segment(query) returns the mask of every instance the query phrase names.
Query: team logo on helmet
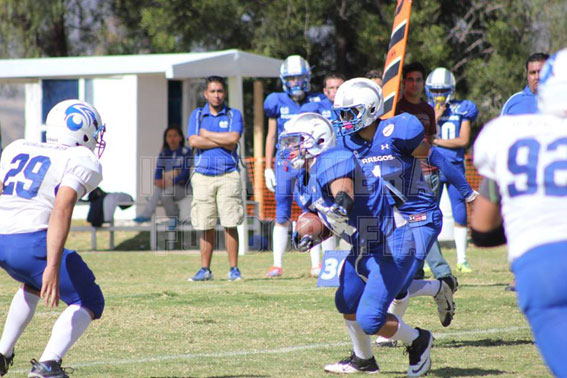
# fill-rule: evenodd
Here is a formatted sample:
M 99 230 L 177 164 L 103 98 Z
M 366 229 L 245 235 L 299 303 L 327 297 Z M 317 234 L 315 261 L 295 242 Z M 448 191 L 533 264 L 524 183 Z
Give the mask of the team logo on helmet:
M 87 107 L 78 103 L 73 105 L 69 106 L 65 112 L 65 123 L 70 130 L 75 131 L 79 130 L 85 126 L 92 124 L 98 127 L 95 114 Z

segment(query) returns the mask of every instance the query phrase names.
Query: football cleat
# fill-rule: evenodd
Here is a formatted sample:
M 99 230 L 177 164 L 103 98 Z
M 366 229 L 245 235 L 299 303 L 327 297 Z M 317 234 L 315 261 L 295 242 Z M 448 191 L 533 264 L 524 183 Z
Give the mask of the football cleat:
M 449 276 L 438 278 L 439 280 L 443 281 L 450 287 L 453 294 L 458 290 L 458 281 L 456 277 L 452 275 L 449 275 Z
M 192 282 L 203 281 L 213 280 L 213 275 L 212 271 L 208 268 L 203 267 L 198 270 L 198 271 L 193 277 L 188 279 L 188 281 Z
M 73 374 L 73 368 L 62 368 L 60 362 L 53 360 L 39 362 L 33 358 L 30 362 L 33 365 L 27 378 L 67 378 L 70 376 L 67 374 Z
M 433 336 L 429 331 L 416 328 L 420 335 L 413 341 L 411 345 L 406 348 L 406 351 L 409 356 L 409 365 L 407 373 L 408 377 L 418 377 L 426 374 L 431 369 L 431 363 L 430 354 L 433 342 Z
M 281 267 L 272 266 L 274 267 L 271 267 L 265 276 L 267 278 L 272 278 L 281 277 L 283 272 Z
M 379 367 L 374 357 L 367 359 L 362 359 L 358 357 L 352 352 L 350 357 L 333 364 L 326 365 L 324 369 L 326 372 L 338 374 L 351 374 L 358 373 L 375 374 L 379 373 Z
M 466 261 L 462 263 L 458 263 L 456 266 L 457 271 L 461 272 L 462 273 L 469 273 L 473 272 L 473 271 L 468 262 L 469 261 Z
M 440 284 L 440 288 L 438 292 L 434 297 L 436 303 L 438 308 L 438 313 L 441 324 L 445 327 L 449 326 L 454 316 L 455 310 L 455 304 L 453 298 L 453 292 L 448 284 L 443 280 L 439 279 Z
M 375 341 L 374 344 L 375 346 L 380 347 L 396 347 L 398 342 L 395 340 L 390 339 L 380 336 L 378 336 Z
M 11 357 L 6 357 L 2 354 L 0 352 L 0 376 L 4 376 L 8 371 L 10 366 L 12 366 L 15 353 L 13 353 Z
M 235 281 L 242 280 L 242 277 L 238 267 L 231 267 L 228 274 L 228 280 L 231 281 Z

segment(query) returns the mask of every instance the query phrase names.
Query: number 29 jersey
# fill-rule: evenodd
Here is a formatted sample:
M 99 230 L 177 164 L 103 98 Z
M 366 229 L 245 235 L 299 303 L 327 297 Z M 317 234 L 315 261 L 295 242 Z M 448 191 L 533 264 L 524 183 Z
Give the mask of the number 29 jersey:
M 550 243 L 567 240 L 567 119 L 546 115 L 521 115 L 500 117 L 486 125 L 475 142 L 474 149 L 474 164 L 481 175 L 496 182 L 500 188 L 501 202 L 501 209 L 508 241 L 508 258 L 511 262 L 532 248 Z
M 96 188 L 102 179 L 102 167 L 95 155 L 85 147 L 70 147 L 58 144 L 29 142 L 25 140 L 18 140 L 5 147 L 0 162 L 0 180 L 4 186 L 0 198 L 0 234 L 27 233 L 47 229 L 50 215 L 53 209 L 57 192 L 61 186 L 67 186 L 73 188 L 81 196 Z

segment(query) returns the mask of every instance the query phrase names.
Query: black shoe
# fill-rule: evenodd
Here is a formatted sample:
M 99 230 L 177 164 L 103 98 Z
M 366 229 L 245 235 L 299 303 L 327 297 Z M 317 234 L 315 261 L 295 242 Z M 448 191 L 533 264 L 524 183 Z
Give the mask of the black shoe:
M 409 355 L 409 365 L 407 373 L 408 377 L 418 377 L 426 374 L 430 370 L 431 366 L 430 352 L 432 347 L 433 339 L 431 332 L 417 328 L 419 334 L 418 338 L 413 341 L 411 345 L 407 347 L 406 351 Z
M 515 292 L 516 291 L 516 287 L 512 284 L 508 284 L 505 288 L 504 290 L 507 291 L 511 292 Z
M 11 357 L 8 358 L 4 356 L 4 355 L 0 353 L 0 376 L 4 376 L 8 371 L 10 366 L 12 366 L 15 353 L 13 353 Z
M 62 368 L 60 362 L 53 360 L 39 362 L 33 358 L 30 362 L 32 366 L 31 370 L 27 378 L 67 378 L 70 376 L 66 373 L 72 374 L 73 369 L 69 368 Z
M 458 289 L 458 281 L 456 277 L 452 275 L 449 275 L 449 276 L 438 278 L 440 280 L 446 283 L 451 289 L 453 293 L 454 294 Z
M 326 372 L 338 374 L 349 374 L 358 373 L 375 374 L 379 373 L 379 367 L 374 357 L 367 359 L 363 359 L 359 358 L 352 352 L 351 356 L 346 359 L 333 364 L 326 365 L 324 369 Z

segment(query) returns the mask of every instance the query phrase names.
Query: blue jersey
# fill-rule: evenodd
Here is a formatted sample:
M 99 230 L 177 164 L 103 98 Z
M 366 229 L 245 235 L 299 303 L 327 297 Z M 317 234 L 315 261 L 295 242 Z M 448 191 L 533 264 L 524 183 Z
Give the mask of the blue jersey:
M 275 92 L 268 95 L 264 103 L 264 111 L 267 117 L 277 119 L 277 127 L 276 140 L 278 140 L 280 134 L 284 129 L 285 123 L 291 119 L 295 115 L 300 113 L 300 109 L 303 104 L 314 102 L 322 102 L 326 97 L 320 93 L 307 93 L 301 104 L 296 102 L 285 92 Z
M 169 149 L 164 150 L 159 154 L 156 166 L 154 179 L 158 180 L 162 178 L 164 172 L 168 172 L 176 169 L 176 174 L 173 183 L 176 185 L 184 185 L 189 178 L 192 156 L 191 149 L 183 146 L 173 151 Z
M 438 120 L 438 138 L 445 140 L 459 138 L 462 122 L 467 120 L 472 123 L 478 117 L 478 110 L 476 106 L 472 101 L 466 100 L 459 101 L 457 100 L 453 100 L 449 102 L 444 113 Z M 452 149 L 438 146 L 438 149 L 449 162 L 464 162 L 465 148 Z
M 337 120 L 337 116 L 333 110 L 333 104 L 327 97 L 325 99 L 319 102 L 310 102 L 305 104 L 301 106 L 300 113 L 312 112 L 317 113 L 322 115 L 332 123 Z
M 368 142 L 363 139 L 356 133 L 337 138 L 337 144 L 353 152 L 367 176 L 381 177 L 402 193 L 406 200 L 404 204 L 397 207 L 404 214 L 414 214 L 438 209 L 436 199 L 423 177 L 420 161 L 412 156 L 413 151 L 417 148 L 424 138 L 424 128 L 420 121 L 414 116 L 407 113 L 404 113 L 386 120 L 381 120 L 372 141 Z
M 525 85 L 527 86 L 520 92 L 518 92 L 511 96 L 506 102 L 503 107 L 500 115 L 507 115 L 530 114 L 534 114 L 538 113 L 537 102 L 535 94 L 530 90 L 529 86 Z
M 309 210 L 318 213 L 320 217 L 333 232 L 352 245 L 354 253 L 358 254 L 369 253 L 383 253 L 385 238 L 393 232 L 394 226 L 392 209 L 389 195 L 385 192 L 383 184 L 379 177 L 366 174 L 362 169 L 358 161 L 350 151 L 339 148 L 334 148 L 319 155 L 311 168 L 311 173 L 308 178 L 305 170 L 301 170 L 296 183 L 295 197 L 298 204 L 305 210 Z M 327 217 L 328 210 L 335 202 L 330 189 L 330 184 L 335 180 L 340 178 L 352 178 L 354 185 L 354 205 L 348 215 L 348 222 L 340 223 L 329 221 Z
M 241 112 L 236 109 L 230 109 L 226 106 L 216 115 L 210 114 L 209 105 L 207 104 L 202 108 L 198 108 L 193 111 L 190 117 L 187 134 L 187 138 L 193 135 L 199 135 L 201 128 L 214 132 L 237 132 L 241 134 L 243 130 L 243 124 Z M 238 170 L 238 153 L 236 148 L 230 151 L 222 147 L 207 149 L 195 149 L 195 162 L 194 171 L 209 176 L 215 176 L 231 172 Z

